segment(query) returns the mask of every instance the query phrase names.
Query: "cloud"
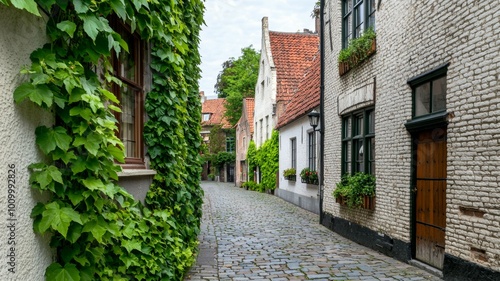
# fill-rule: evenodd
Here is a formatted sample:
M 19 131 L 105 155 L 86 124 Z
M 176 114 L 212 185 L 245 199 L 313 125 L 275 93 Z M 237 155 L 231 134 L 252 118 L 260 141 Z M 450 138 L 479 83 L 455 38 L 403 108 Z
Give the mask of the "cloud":
M 206 9 L 204 18 L 206 23 L 202 28 L 201 34 L 200 53 L 202 57 L 201 67 L 202 71 L 202 77 L 199 82 L 201 91 L 205 91 L 205 95 L 215 95 L 214 87 L 218 73 L 222 70 L 222 64 L 231 57 L 238 58 L 241 54 L 241 49 L 252 45 L 254 49 L 261 50 L 262 18 L 268 16 L 269 29 L 273 31 L 294 32 L 301 31 L 305 28 L 314 31 L 314 20 L 310 15 L 316 0 L 205 0 Z

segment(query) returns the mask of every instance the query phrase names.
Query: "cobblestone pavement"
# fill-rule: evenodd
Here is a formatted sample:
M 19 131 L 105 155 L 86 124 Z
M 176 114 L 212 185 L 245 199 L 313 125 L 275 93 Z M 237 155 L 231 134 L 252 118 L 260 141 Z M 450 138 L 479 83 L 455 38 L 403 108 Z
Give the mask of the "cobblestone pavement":
M 275 196 L 242 189 L 227 183 L 203 182 L 202 186 L 205 192 L 200 240 L 200 252 L 196 263 L 187 275 L 185 280 L 271 280 L 275 281 L 294 280 L 442 280 L 410 265 L 396 260 L 348 240 L 329 230 L 318 223 L 318 215 L 308 212 Z

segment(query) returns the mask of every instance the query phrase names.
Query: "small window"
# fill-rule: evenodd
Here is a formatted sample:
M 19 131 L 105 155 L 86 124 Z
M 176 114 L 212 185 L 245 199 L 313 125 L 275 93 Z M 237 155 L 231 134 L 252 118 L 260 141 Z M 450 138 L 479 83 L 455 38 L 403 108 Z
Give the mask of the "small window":
M 375 174 L 375 115 L 373 109 L 365 109 L 367 110 L 360 111 L 350 114 L 344 116 L 342 120 L 342 174 L 353 174 L 357 172 L 363 172 L 371 174 Z
M 309 169 L 312 170 L 316 170 L 316 162 L 317 158 L 316 153 L 316 133 L 314 132 L 310 132 L 309 134 L 308 132 L 308 137 L 309 141 L 308 145 L 309 147 L 308 151 Z
M 235 150 L 235 138 L 233 137 L 227 137 L 226 140 L 226 152 L 234 152 Z
M 292 168 L 296 169 L 297 165 L 297 145 L 296 138 L 292 138 L 291 140 L 290 138 L 291 156 L 291 168 Z
M 211 116 L 211 114 L 209 113 L 203 113 L 203 121 L 209 121 Z
M 427 115 L 446 110 L 446 91 L 447 85 L 446 80 L 446 76 L 441 76 L 439 77 L 434 77 L 414 85 L 412 85 L 413 91 L 413 117 L 417 117 Z
M 363 33 L 364 30 L 370 28 L 370 27 L 375 28 L 375 0 L 343 0 L 342 3 L 342 47 L 344 48 L 348 47 L 350 40 L 360 37 Z
M 125 147 L 125 151 L 126 155 L 125 162 L 128 166 L 136 168 L 144 168 L 143 135 L 143 117 L 144 113 L 143 106 L 144 101 L 143 82 L 143 77 L 144 67 L 143 63 L 144 53 L 144 48 L 139 36 L 135 33 L 131 33 L 128 27 L 116 18 L 111 21 L 115 29 L 127 44 L 130 52 L 122 50 L 117 56 L 113 56 L 113 65 L 115 77 L 122 82 L 122 86 L 114 85 L 112 91 L 120 101 L 121 113 L 116 113 L 117 120 L 119 121 L 119 130 L 118 134 Z

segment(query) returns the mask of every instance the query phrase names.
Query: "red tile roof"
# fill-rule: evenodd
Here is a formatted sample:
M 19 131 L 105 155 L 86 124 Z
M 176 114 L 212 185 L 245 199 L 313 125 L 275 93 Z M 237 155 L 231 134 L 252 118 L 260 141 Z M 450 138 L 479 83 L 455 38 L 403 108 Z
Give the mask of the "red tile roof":
M 224 105 L 225 105 L 226 100 L 222 98 L 217 99 L 213 99 L 207 100 L 202 104 L 202 115 L 207 113 L 211 114 L 209 121 L 202 121 L 201 124 L 203 126 L 211 126 L 221 124 L 223 129 L 231 128 L 229 123 L 224 116 L 226 110 Z
M 320 61 L 319 52 L 317 52 L 312 65 L 308 68 L 304 74 L 304 76 L 299 85 L 294 96 L 286 106 L 285 112 L 280 118 L 278 122 L 277 128 L 282 127 L 307 114 L 314 108 L 320 105 Z
M 254 98 L 246 98 L 245 101 L 246 105 L 246 109 L 247 121 L 249 123 L 250 133 L 253 134 L 254 130 L 254 111 L 255 105 Z
M 269 31 L 271 51 L 273 59 L 277 72 L 277 90 L 276 101 L 286 101 L 290 100 L 303 76 L 305 70 L 311 63 L 315 54 L 317 53 L 319 46 L 319 39 L 317 34 L 305 33 L 292 33 Z

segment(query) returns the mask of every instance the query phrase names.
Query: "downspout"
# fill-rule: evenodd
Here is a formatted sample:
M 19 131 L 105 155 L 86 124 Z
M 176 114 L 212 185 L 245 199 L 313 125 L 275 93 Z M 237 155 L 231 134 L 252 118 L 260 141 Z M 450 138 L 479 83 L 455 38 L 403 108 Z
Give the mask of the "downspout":
M 320 0 L 320 50 L 320 107 L 320 125 L 320 147 L 321 151 L 320 156 L 320 178 L 319 187 L 320 191 L 319 210 L 320 214 L 319 223 L 322 224 L 323 220 L 323 204 L 324 182 L 324 134 L 325 122 L 324 99 L 324 42 L 324 14 L 325 0 Z

